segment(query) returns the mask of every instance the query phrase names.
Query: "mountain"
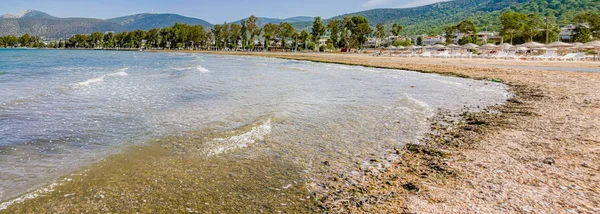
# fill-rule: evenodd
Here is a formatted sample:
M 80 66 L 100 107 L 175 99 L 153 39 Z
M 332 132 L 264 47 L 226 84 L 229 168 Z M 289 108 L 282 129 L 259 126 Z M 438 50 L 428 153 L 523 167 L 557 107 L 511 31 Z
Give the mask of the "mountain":
M 378 23 L 383 23 L 389 28 L 394 22 L 404 26 L 403 34 L 413 35 L 426 33 L 429 34 L 437 34 L 441 33 L 443 27 L 451 24 L 455 24 L 463 20 L 468 19 L 472 21 L 482 30 L 499 30 L 499 16 L 506 11 L 514 11 L 526 13 L 536 13 L 542 16 L 547 16 L 556 21 L 561 25 L 568 24 L 577 13 L 584 11 L 599 11 L 600 7 L 600 1 L 596 0 L 457 0 L 453 1 L 441 2 L 423 6 L 411 8 L 376 9 L 346 14 L 334 17 L 331 19 L 342 19 L 346 16 L 365 16 L 373 27 Z M 305 26 L 310 26 L 310 23 L 306 23 Z
M 87 18 L 57 18 L 43 12 L 32 10 L 26 11 L 14 14 L 6 14 L 0 17 L 0 36 L 5 35 L 22 35 L 27 33 L 33 35 L 55 38 L 70 37 L 71 35 L 80 33 L 87 34 L 94 32 L 117 31 L 117 32 L 125 30 L 123 26 L 115 23 L 99 19 Z
M 54 19 L 57 17 L 54 17 L 46 13 L 40 11 L 32 10 L 28 10 L 17 13 L 9 14 L 5 14 L 1 16 L 0 15 L 0 19 Z
M 283 22 L 293 23 L 312 22 L 314 18 L 315 17 L 302 16 L 298 16 L 296 17 L 287 18 L 283 19 L 275 18 L 257 17 L 257 23 L 259 26 L 263 26 L 269 23 L 278 24 L 282 23 Z M 231 23 L 239 23 L 244 20 L 247 20 L 245 19 L 244 19 L 236 21 Z
M 143 13 L 129 16 L 117 17 L 118 18 L 107 19 L 107 21 L 117 23 L 125 27 L 126 30 L 129 31 L 141 29 L 142 30 L 148 30 L 154 28 L 162 28 L 172 26 L 176 23 L 183 23 L 193 25 L 201 25 L 207 28 L 214 26 L 212 24 L 204 20 L 195 18 L 187 17 L 175 14 L 157 14 Z

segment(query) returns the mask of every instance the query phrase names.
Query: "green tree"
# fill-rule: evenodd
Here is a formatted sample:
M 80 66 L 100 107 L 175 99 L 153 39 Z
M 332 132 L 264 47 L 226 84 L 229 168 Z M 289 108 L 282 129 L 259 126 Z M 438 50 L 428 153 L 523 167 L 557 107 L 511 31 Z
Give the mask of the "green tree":
M 595 34 L 595 37 L 600 37 L 600 14 L 597 12 L 582 12 L 584 13 L 580 13 L 575 16 L 574 21 L 578 24 L 586 24 L 589 26 L 591 33 Z
M 373 29 L 369 26 L 369 22 L 365 17 L 361 16 L 355 16 L 351 18 L 351 22 L 352 22 L 349 26 L 353 27 L 349 29 L 351 33 L 351 38 L 355 45 L 355 47 L 359 47 L 361 50 L 367 40 L 367 36 L 373 32 Z
M 400 25 L 396 23 L 394 23 L 392 27 L 391 31 L 394 36 L 400 36 L 401 33 L 403 29 L 403 26 Z
M 231 49 L 236 49 L 239 41 L 240 41 L 241 37 L 241 27 L 239 24 L 233 23 L 230 26 L 229 37 L 228 42 L 230 50 Z
M 161 46 L 166 48 L 169 49 L 174 46 L 172 45 L 175 38 L 175 31 L 173 27 L 168 27 L 160 30 L 160 34 L 161 40 L 160 39 Z M 216 24 L 215 27 L 217 27 Z
M 88 37 L 88 41 L 92 49 L 93 48 L 101 48 L 102 46 L 103 34 L 99 32 L 94 32 Z
M 151 28 L 146 34 L 145 41 L 146 39 L 146 46 L 148 47 L 155 48 L 159 46 L 160 36 L 160 32 L 158 29 L 154 28 Z
M 32 38 L 29 34 L 26 34 L 22 35 L 22 36 L 18 38 L 18 43 L 23 47 L 30 47 L 30 45 L 32 42 Z
M 586 43 L 590 41 L 591 41 L 592 35 L 590 28 L 587 27 L 582 25 L 578 25 L 572 32 L 571 37 L 572 42 L 577 42 Z
M 333 19 L 331 20 L 330 20 L 327 26 L 328 31 L 329 29 L 330 35 L 329 42 L 333 44 L 334 48 L 337 48 L 338 46 L 340 30 L 341 24 L 340 26 L 340 21 Z
M 69 42 L 73 47 L 78 48 L 83 48 L 87 47 L 87 46 L 86 42 L 88 41 L 87 36 L 82 34 L 77 34 L 69 38 Z
M 377 38 L 378 38 L 380 42 L 378 44 L 379 47 L 380 43 L 382 43 L 384 39 L 386 34 L 385 32 L 385 28 L 383 24 L 382 23 L 378 23 L 376 28 L 377 30 L 377 34 L 376 32 Z
M 454 43 L 453 39 L 454 35 L 456 32 L 457 31 L 456 26 L 448 26 L 444 28 L 444 36 L 446 44 L 452 44 Z
M 257 22 L 258 18 L 253 15 L 251 15 L 246 21 L 246 25 L 250 34 L 250 41 L 253 45 L 254 43 L 254 39 L 261 34 L 262 29 L 258 27 Z
M 422 36 L 418 36 L 417 41 L 417 45 L 422 46 L 423 44 L 423 37 Z
M 318 45 L 319 43 L 319 41 L 324 34 L 326 30 L 326 29 L 321 19 L 321 17 L 315 17 L 315 19 L 314 19 L 311 31 L 313 41 Z
M 247 25 L 245 20 L 240 22 L 241 28 L 241 35 L 242 47 L 245 49 L 247 47 L 248 43 L 248 30 Z
M 281 22 L 278 29 L 278 33 L 282 43 L 282 48 L 285 49 L 286 49 L 287 44 L 287 38 L 288 38 L 292 37 L 295 32 L 295 28 L 290 24 L 286 22 Z
M 310 35 L 306 30 L 302 30 L 300 34 L 300 41 L 302 41 L 303 46 L 304 44 L 304 49 L 307 49 L 307 43 L 310 39 Z
M 114 34 L 111 32 L 107 32 L 103 37 L 103 46 L 106 48 L 114 48 Z
M 277 34 L 278 28 L 277 24 L 269 23 L 263 27 L 265 42 L 265 49 L 268 50 L 271 42 Z
M 523 36 L 528 39 L 528 42 L 532 42 L 534 37 L 540 33 L 540 29 L 542 24 L 542 20 L 541 19 L 538 15 L 533 13 L 534 14 L 528 14 L 524 24 L 523 31 Z
M 510 40 L 510 44 L 513 44 L 513 40 L 515 36 L 523 31 L 525 23 L 523 21 L 527 19 L 527 15 L 522 13 L 514 12 L 504 12 L 500 17 L 501 28 L 500 33 L 503 37 L 508 37 Z

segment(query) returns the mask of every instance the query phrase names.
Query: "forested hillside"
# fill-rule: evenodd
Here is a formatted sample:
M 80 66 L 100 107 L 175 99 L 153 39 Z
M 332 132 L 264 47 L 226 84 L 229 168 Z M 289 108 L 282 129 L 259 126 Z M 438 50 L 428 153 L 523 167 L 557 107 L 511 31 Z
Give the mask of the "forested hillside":
M 212 24 L 204 20 L 195 18 L 187 17 L 175 14 L 156 14 L 142 13 L 144 14 L 139 14 L 128 16 L 114 18 L 106 20 L 113 22 L 123 25 L 127 31 L 140 30 L 148 30 L 154 28 L 160 28 L 169 27 L 177 23 L 183 23 L 191 25 L 201 25 L 207 28 L 214 26 Z

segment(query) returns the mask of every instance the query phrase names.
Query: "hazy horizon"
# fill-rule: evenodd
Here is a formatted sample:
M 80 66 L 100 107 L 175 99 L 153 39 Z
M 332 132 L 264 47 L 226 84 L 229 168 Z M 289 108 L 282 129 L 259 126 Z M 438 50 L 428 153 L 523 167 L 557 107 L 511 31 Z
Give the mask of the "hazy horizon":
M 0 10 L 0 14 L 18 13 L 27 10 L 38 10 L 57 17 L 80 17 L 106 19 L 142 13 L 171 13 L 205 20 L 214 24 L 237 21 L 252 15 L 271 18 L 287 18 L 299 16 L 320 16 L 326 18 L 349 13 L 378 8 L 403 8 L 420 6 L 445 1 L 443 0 L 334 0 L 323 1 L 311 0 L 284 2 L 273 0 L 262 0 L 251 2 L 240 0 L 209 1 L 177 0 L 170 1 L 162 0 L 142 0 L 120 1 L 115 0 L 95 1 L 59 0 L 55 1 L 37 0 L 6 0 Z

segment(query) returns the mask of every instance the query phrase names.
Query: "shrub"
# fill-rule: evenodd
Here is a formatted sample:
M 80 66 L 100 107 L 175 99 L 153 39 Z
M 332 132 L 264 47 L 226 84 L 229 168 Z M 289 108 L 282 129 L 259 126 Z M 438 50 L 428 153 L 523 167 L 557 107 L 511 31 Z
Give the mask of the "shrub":
M 314 50 L 312 51 L 316 50 L 316 44 L 313 42 L 309 42 L 307 45 L 308 50 Z

